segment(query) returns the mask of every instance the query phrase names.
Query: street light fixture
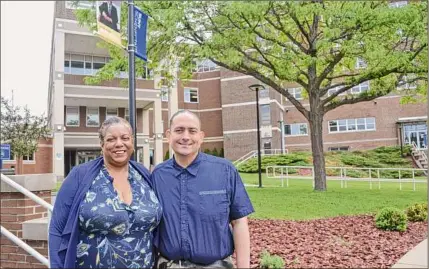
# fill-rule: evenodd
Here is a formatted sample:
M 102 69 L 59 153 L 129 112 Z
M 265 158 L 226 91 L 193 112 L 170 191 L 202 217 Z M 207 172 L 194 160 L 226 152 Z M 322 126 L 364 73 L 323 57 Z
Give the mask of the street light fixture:
M 259 184 L 259 188 L 262 188 L 261 166 L 261 152 L 260 145 L 261 141 L 260 136 L 260 125 L 259 106 L 259 90 L 265 90 L 265 87 L 262 85 L 258 84 L 254 84 L 250 86 L 249 85 L 249 89 L 256 92 L 256 98 L 257 118 L 257 136 L 258 156 L 258 166 Z

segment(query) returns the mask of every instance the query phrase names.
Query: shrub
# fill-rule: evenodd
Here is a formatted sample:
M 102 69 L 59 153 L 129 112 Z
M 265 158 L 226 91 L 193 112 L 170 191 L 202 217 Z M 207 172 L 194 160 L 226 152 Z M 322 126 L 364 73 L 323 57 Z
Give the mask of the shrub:
M 221 148 L 219 153 L 219 157 L 222 157 L 223 159 L 224 155 L 224 148 Z
M 412 221 L 413 222 L 417 222 L 421 221 L 423 222 L 427 221 L 428 214 L 427 213 L 427 203 L 422 203 L 420 204 L 415 204 L 411 206 L 406 209 L 406 213 L 408 220 Z
M 388 207 L 384 208 L 376 215 L 375 219 L 375 223 L 376 227 L 383 230 L 394 231 L 406 231 L 407 227 L 407 217 L 404 212 L 399 209 L 391 207 Z
M 216 148 L 213 149 L 211 154 L 214 156 L 219 156 L 218 152 Z
M 210 149 L 206 148 L 204 151 L 204 153 L 212 155 L 211 154 L 211 153 Z
M 285 267 L 285 263 L 283 259 L 280 256 L 276 255 L 271 255 L 268 251 L 264 250 L 261 254 L 260 265 L 261 268 L 283 268 Z
M 168 160 L 169 158 L 169 150 L 167 150 L 164 157 L 164 161 Z

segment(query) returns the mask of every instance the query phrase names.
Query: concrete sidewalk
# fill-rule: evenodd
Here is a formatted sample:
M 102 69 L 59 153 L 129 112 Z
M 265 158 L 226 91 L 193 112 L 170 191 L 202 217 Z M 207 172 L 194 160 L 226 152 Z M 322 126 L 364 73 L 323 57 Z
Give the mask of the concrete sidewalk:
M 392 268 L 428 268 L 428 239 L 425 239 L 420 243 L 403 256 Z

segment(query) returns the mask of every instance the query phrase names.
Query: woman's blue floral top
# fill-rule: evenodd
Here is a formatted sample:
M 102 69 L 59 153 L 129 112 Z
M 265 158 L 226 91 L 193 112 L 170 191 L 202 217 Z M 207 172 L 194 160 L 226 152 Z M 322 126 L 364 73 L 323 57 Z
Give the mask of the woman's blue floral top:
M 80 232 L 77 250 L 76 268 L 151 268 L 154 262 L 153 251 L 153 231 L 160 222 L 162 210 L 158 200 L 144 178 L 129 164 L 129 180 L 132 191 L 132 203 L 128 205 L 120 200 L 116 191 L 113 186 L 113 180 L 104 165 L 88 191 L 79 211 L 79 228 Z

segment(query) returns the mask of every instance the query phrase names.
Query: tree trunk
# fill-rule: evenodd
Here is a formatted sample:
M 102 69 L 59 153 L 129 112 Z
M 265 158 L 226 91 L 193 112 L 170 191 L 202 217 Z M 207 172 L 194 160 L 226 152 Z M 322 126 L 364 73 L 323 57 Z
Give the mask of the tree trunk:
M 314 190 L 319 191 L 327 191 L 326 178 L 326 174 L 324 153 L 323 146 L 323 111 L 310 111 L 309 115 L 310 119 L 309 121 L 312 150 L 313 162 L 314 169 L 315 185 Z
M 24 174 L 23 173 L 23 157 L 21 156 L 19 157 L 17 157 L 16 162 L 16 169 L 15 174 L 18 175 Z

